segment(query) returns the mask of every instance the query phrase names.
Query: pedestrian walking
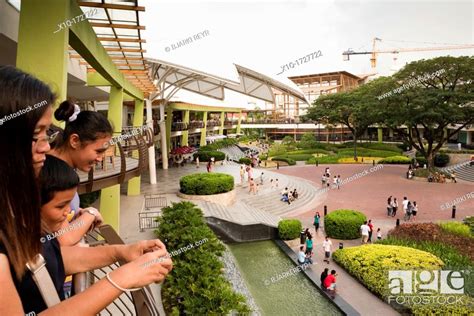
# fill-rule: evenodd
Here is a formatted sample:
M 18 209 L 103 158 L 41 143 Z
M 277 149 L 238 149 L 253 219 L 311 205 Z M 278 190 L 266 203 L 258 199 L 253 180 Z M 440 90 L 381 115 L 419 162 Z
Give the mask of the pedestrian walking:
M 336 174 L 333 178 L 333 189 L 336 189 L 337 185 L 337 178 Z
M 371 219 L 369 219 L 368 224 L 368 225 L 370 229 L 369 231 L 368 242 L 372 243 L 370 242 L 372 242 L 373 226 Z
M 392 205 L 392 217 L 395 217 L 398 209 L 398 203 L 397 198 L 393 198 L 391 205 Z
M 321 180 L 322 182 L 322 186 L 324 187 L 326 183 L 327 179 L 326 177 L 326 173 L 325 172 L 322 176 Z
M 340 189 L 340 187 L 342 183 L 342 181 L 340 175 L 338 175 L 337 177 L 336 186 L 337 184 L 337 189 Z
M 387 200 L 387 216 L 391 216 L 393 211 L 392 202 L 392 196 L 388 196 L 390 197 Z
M 320 226 L 320 216 L 319 212 L 315 212 L 317 213 L 315 214 L 313 224 L 315 228 L 315 232 L 318 233 L 318 230 Z
M 260 184 L 263 185 L 263 177 L 264 173 L 262 172 L 260 176 Z
M 409 202 L 408 200 L 407 206 L 407 210 L 405 216 L 405 221 L 410 221 L 412 215 L 413 209 L 413 205 L 410 200 Z
M 277 178 L 275 181 L 275 187 L 278 188 L 279 187 L 279 183 Z
M 413 222 L 416 218 L 418 210 L 418 206 L 416 202 L 417 201 L 414 201 L 412 206 L 412 210 L 411 214 L 413 219 Z
M 240 178 L 241 186 L 245 185 L 244 184 L 245 178 L 245 171 L 244 166 L 241 166 L 240 171 Z
M 368 240 L 370 228 L 367 224 L 367 222 L 366 220 L 362 226 L 361 224 L 360 230 L 362 238 L 361 241 L 362 244 L 366 244 Z
M 311 235 L 307 237 L 306 242 L 306 251 L 305 253 L 306 255 L 309 254 L 311 255 L 313 251 L 313 244 L 312 237 Z
M 329 239 L 327 235 L 323 243 L 323 248 L 325 253 L 325 257 L 324 262 L 329 263 L 327 264 L 331 263 L 329 261 L 331 254 L 332 245 L 332 241 L 330 240 Z
M 270 180 L 271 188 L 272 189 L 274 189 L 274 186 L 275 184 L 273 179 Z
M 406 222 L 408 215 L 408 206 L 409 202 L 411 204 L 409 200 L 408 201 L 407 197 L 404 197 L 402 203 L 404 214 L 404 219 Z
M 196 161 L 196 168 L 199 168 L 200 163 L 199 160 L 199 156 L 196 156 L 195 163 Z
M 456 178 L 456 176 L 455 171 L 452 171 L 451 176 L 452 182 L 457 183 Z

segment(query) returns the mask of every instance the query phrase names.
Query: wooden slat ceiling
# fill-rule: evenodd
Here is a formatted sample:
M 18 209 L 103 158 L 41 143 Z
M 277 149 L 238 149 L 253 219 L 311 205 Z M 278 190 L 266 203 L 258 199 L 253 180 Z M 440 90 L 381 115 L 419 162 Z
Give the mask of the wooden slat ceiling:
M 145 96 L 157 90 L 148 74 L 148 70 L 149 66 L 145 64 L 143 53 L 147 52 L 142 45 L 147 42 L 142 38 L 141 31 L 145 30 L 145 26 L 140 25 L 139 18 L 139 12 L 144 12 L 146 7 L 138 6 L 138 0 L 119 1 L 115 0 L 77 0 L 78 4 L 85 13 L 91 10 L 97 10 L 97 13 L 88 17 L 88 21 L 93 28 L 99 40 L 116 66 L 132 84 L 144 92 Z M 76 51 L 69 47 L 70 57 L 80 59 L 80 64 L 87 65 L 87 72 L 96 72 Z

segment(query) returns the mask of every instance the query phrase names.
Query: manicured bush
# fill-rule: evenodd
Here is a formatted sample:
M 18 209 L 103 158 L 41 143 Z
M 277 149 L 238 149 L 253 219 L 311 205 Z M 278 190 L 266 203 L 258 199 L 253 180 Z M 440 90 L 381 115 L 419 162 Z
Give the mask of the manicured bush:
M 234 186 L 234 180 L 233 176 L 227 174 L 219 173 L 197 173 L 184 176 L 180 179 L 180 192 L 190 195 L 209 195 L 223 193 L 233 190 Z
M 470 227 L 471 233 L 472 234 L 474 235 L 474 216 L 469 216 L 465 218 L 464 217 L 463 223 L 464 223 Z
M 202 151 L 216 151 L 219 149 L 228 147 L 233 146 L 238 144 L 238 140 L 234 138 L 225 138 L 227 139 L 218 140 L 208 145 L 200 147 L 199 150 Z
M 342 210 L 331 211 L 324 219 L 325 231 L 328 236 L 333 238 L 340 239 L 355 239 L 360 237 L 360 226 L 367 220 L 365 215 L 359 211 L 340 209 Z
M 299 150 L 291 151 L 288 152 L 288 155 L 303 154 L 313 154 L 315 153 L 330 154 L 330 151 L 329 151 L 322 149 L 314 148 L 312 149 L 303 149 Z
M 372 157 L 380 157 L 384 158 L 387 157 L 394 156 L 395 152 L 391 151 L 377 150 L 365 148 L 357 148 L 357 155 L 359 156 Z M 354 156 L 354 152 L 353 148 L 348 148 L 344 149 L 340 149 L 338 152 L 338 155 L 345 155 Z
M 273 144 L 269 150 L 268 154 L 271 158 L 273 156 L 284 155 L 287 153 L 287 149 L 284 145 L 278 144 Z
M 360 148 L 365 148 L 375 150 L 390 151 L 392 152 L 401 154 L 403 150 L 400 149 L 397 145 L 381 143 L 357 143 L 357 147 Z M 352 148 L 354 147 L 354 143 L 352 142 L 347 142 L 342 145 L 346 148 Z
M 460 236 L 444 230 L 439 225 L 432 223 L 410 223 L 408 224 L 403 224 L 389 231 L 388 236 L 390 236 L 398 239 L 411 240 L 418 242 L 425 241 L 440 243 L 453 247 L 461 254 L 467 256 L 474 262 L 474 241 L 469 237 Z
M 411 159 L 405 156 L 390 156 L 392 157 L 387 157 L 379 161 L 379 163 L 384 164 L 409 164 L 411 163 Z
M 440 242 L 422 241 L 418 241 L 406 239 L 401 239 L 390 236 L 380 241 L 376 241 L 377 244 L 403 246 L 413 248 L 431 253 L 441 259 L 444 263 L 443 269 L 465 269 L 470 266 L 474 266 L 474 263 L 466 256 L 461 253 L 455 248 L 446 244 Z
M 302 225 L 300 221 L 296 219 L 284 219 L 286 220 L 281 220 L 278 225 L 279 237 L 284 240 L 291 240 L 299 237 L 299 235 L 302 229 Z
M 430 253 L 411 248 L 398 246 L 390 246 L 374 244 L 347 248 L 337 250 L 333 255 L 333 260 L 340 265 L 350 274 L 356 278 L 366 287 L 372 292 L 387 302 L 388 295 L 391 295 L 389 285 L 389 271 L 394 270 L 438 270 L 443 266 L 443 262 L 438 258 Z M 394 304 L 393 307 L 401 309 L 404 312 L 409 312 L 410 306 L 402 306 Z
M 473 237 L 469 226 L 463 223 L 459 222 L 444 222 L 446 223 L 441 223 L 439 224 L 441 228 L 445 231 L 452 233 L 456 235 L 467 237 Z
M 250 165 L 252 161 L 250 160 L 252 159 L 245 157 L 243 157 L 239 159 L 239 163 L 244 163 L 242 164 Z
M 200 161 L 203 162 L 207 162 L 211 160 L 211 156 L 215 158 L 215 161 L 221 161 L 225 159 L 225 153 L 218 151 L 212 151 L 208 150 L 202 151 L 201 150 L 196 154 L 195 153 L 194 157 L 198 156 Z
M 278 156 L 277 157 L 273 157 L 272 160 L 273 161 L 278 161 L 285 162 L 289 165 L 292 166 L 290 165 L 294 165 L 296 164 L 295 160 L 292 160 L 294 159 Z
M 288 153 L 287 158 L 289 158 L 296 161 L 305 161 L 314 156 L 311 154 L 289 154 Z
M 162 285 L 161 295 L 166 315 L 181 315 L 180 310 L 185 310 L 188 315 L 230 315 L 233 311 L 239 314 L 248 314 L 249 310 L 245 303 L 245 298 L 241 295 L 234 292 L 231 286 L 223 274 L 223 264 L 219 259 L 222 255 L 225 248 L 213 232 L 207 225 L 201 210 L 190 202 L 172 203 L 172 206 L 164 208 L 162 216 L 157 219 L 159 225 L 155 233 L 157 237 L 166 243 L 168 252 L 172 255 L 173 269 L 168 275 Z M 180 249 L 190 249 L 181 252 Z M 187 245 L 193 245 L 192 249 Z
M 434 165 L 437 167 L 444 167 L 449 163 L 450 159 L 449 155 L 448 155 L 444 153 L 438 153 L 434 158 Z

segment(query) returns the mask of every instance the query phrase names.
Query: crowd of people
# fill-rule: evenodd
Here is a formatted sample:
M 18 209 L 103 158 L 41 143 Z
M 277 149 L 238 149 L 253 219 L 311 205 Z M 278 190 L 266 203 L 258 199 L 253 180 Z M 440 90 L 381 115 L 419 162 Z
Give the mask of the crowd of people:
M 34 77 L 12 66 L 0 66 L 0 117 L 21 111 L 34 104 L 44 101 L 45 105 L 11 119 L 0 126 L 0 145 L 6 154 L 0 156 L 0 210 L 0 283 L 2 287 L 0 298 L 0 315 L 38 314 L 45 311 L 52 314 L 65 315 L 73 312 L 82 315 L 96 315 L 124 292 L 138 289 L 155 282 L 162 282 L 172 268 L 172 262 L 163 243 L 159 240 L 145 240 L 131 245 L 109 245 L 97 247 L 81 247 L 78 243 L 86 231 L 102 223 L 101 213 L 92 208 L 80 209 L 77 191 L 79 181 L 75 169 L 87 172 L 100 161 L 112 138 L 112 126 L 103 114 L 91 111 L 80 111 L 79 107 L 67 101 L 63 102 L 54 113 L 55 120 L 65 122 L 65 128 L 51 130 L 54 105 L 57 97 L 48 85 Z M 65 276 L 109 266 L 118 260 L 127 262 L 116 269 L 81 293 L 70 293 L 71 297 L 67 299 L 64 289 Z M 46 267 L 45 278 L 36 277 L 37 267 Z M 65 233 L 55 238 L 45 238 L 62 229 Z M 140 266 L 151 261 L 156 262 L 145 269 Z
M 332 179 L 331 181 L 331 175 L 330 168 L 328 167 L 327 166 L 321 178 L 322 186 L 325 187 L 325 186 L 329 187 L 331 186 L 331 182 L 332 180 L 332 188 L 335 189 L 340 189 L 340 187 L 342 184 L 342 180 L 340 175 L 334 175 Z
M 411 202 L 407 197 L 404 197 L 402 203 L 402 207 L 404 214 L 403 218 L 405 222 L 406 221 L 415 220 L 418 213 L 418 205 L 416 201 Z M 395 217 L 397 213 L 399 206 L 398 202 L 396 197 L 389 196 L 387 200 L 387 216 L 390 217 Z

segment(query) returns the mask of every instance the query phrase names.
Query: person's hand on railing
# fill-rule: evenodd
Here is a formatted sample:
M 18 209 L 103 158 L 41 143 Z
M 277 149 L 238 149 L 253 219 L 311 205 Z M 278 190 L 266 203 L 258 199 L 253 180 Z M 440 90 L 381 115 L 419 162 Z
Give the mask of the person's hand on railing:
M 173 265 L 166 248 L 159 248 L 157 250 L 143 254 L 136 259 L 111 272 L 110 273 L 110 277 L 114 282 L 116 284 L 125 289 L 130 290 L 141 288 L 152 283 L 161 283 L 172 269 Z
M 136 259 L 145 254 L 159 250 L 164 249 L 166 250 L 166 246 L 158 239 L 152 240 L 144 240 L 131 244 L 125 245 L 121 245 L 117 250 L 117 258 L 125 261 L 130 262 Z

